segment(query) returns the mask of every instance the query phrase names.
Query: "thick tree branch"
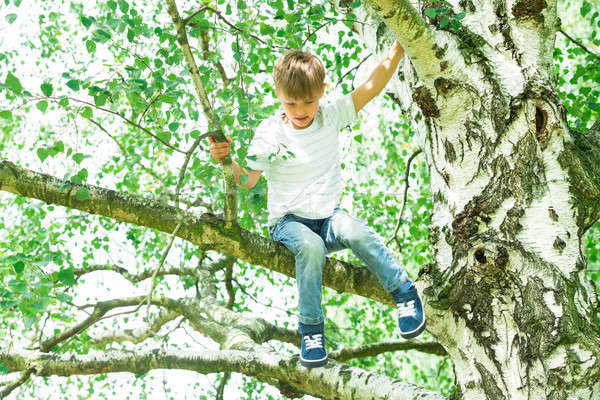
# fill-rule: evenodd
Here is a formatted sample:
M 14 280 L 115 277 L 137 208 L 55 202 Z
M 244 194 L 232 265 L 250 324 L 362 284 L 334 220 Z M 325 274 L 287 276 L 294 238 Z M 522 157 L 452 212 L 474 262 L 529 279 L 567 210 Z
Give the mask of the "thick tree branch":
M 416 70 L 420 78 L 425 81 L 432 82 L 434 78 L 440 74 L 441 70 L 440 63 L 431 61 L 437 59 L 435 55 L 436 48 L 438 48 L 436 35 L 429 24 L 425 21 L 418 10 L 411 4 L 409 0 L 367 0 L 366 3 L 374 10 L 387 26 L 394 34 L 405 50 Z
M 44 201 L 49 204 L 59 205 L 93 214 L 100 215 L 119 221 L 138 225 L 169 233 L 173 231 L 177 223 L 177 213 L 182 212 L 184 222 L 178 233 L 179 237 L 205 249 L 213 249 L 240 259 L 249 263 L 263 266 L 291 277 L 295 277 L 295 259 L 291 252 L 282 245 L 243 229 L 238 226 L 228 227 L 225 221 L 211 214 L 196 215 L 170 206 L 157 201 L 91 185 L 82 185 L 72 184 L 69 189 L 60 189 L 64 181 L 54 177 L 22 168 L 8 161 L 0 161 L 0 190 Z M 323 273 L 323 284 L 340 292 L 354 293 L 393 306 L 392 298 L 369 271 L 362 266 L 328 258 Z M 83 186 L 87 187 L 89 194 L 89 200 L 76 200 L 76 191 Z
M 149 351 L 141 351 L 134 353 L 113 351 L 102 355 L 54 354 L 35 352 L 19 354 L 7 352 L 0 352 L 0 359 L 10 372 L 21 371 L 34 368 L 38 376 L 60 376 L 83 375 L 117 372 L 130 372 L 136 374 L 142 374 L 154 369 L 164 368 L 189 370 L 204 374 L 222 372 L 236 372 L 260 378 L 268 378 L 286 381 L 294 388 L 303 392 L 326 399 L 361 399 L 436 400 L 444 399 L 441 395 L 389 377 L 331 361 L 327 368 L 307 369 L 299 364 L 297 356 L 284 356 L 273 353 L 260 353 L 232 350 L 194 352 L 190 351 L 161 351 L 157 349 Z
M 416 350 L 424 353 L 442 356 L 447 354 L 444 348 L 438 343 L 431 342 L 427 343 L 415 342 L 403 340 L 391 340 L 381 342 L 346 348 L 329 353 L 329 358 L 342 362 L 355 358 L 374 356 L 387 352 L 397 351 Z

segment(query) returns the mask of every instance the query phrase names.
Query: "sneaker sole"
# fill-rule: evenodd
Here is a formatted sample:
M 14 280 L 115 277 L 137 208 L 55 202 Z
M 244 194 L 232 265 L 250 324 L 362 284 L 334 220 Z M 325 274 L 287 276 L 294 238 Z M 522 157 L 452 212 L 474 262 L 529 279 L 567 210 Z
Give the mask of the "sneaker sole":
M 401 333 L 401 337 L 405 339 L 410 339 L 419 336 L 424 330 L 426 326 L 426 321 L 424 320 L 421 326 L 415 330 L 411 332 L 407 333 Z
M 324 359 L 316 360 L 310 361 L 312 360 L 306 360 L 301 357 L 300 356 L 300 361 L 301 365 L 307 368 L 313 368 L 325 366 L 328 362 L 328 358 L 326 356 Z

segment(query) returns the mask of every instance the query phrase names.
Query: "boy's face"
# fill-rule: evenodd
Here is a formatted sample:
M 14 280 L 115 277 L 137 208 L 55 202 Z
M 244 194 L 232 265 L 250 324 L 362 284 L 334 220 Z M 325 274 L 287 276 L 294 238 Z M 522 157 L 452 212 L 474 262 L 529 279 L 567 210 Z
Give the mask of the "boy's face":
M 318 109 L 319 101 L 324 96 L 325 87 L 324 83 L 321 92 L 302 99 L 300 98 L 290 98 L 284 93 L 276 89 L 276 95 L 278 99 L 282 104 L 287 118 L 286 122 L 296 129 L 305 129 L 311 125 Z

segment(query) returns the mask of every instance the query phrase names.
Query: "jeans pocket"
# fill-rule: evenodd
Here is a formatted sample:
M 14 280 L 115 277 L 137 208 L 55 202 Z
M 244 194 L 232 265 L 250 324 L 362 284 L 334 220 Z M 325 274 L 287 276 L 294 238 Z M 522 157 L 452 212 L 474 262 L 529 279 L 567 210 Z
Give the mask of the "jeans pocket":
M 293 214 L 286 214 L 278 220 L 278 222 L 269 228 L 269 233 L 272 240 L 277 241 L 276 236 L 281 227 L 285 220 L 286 220 Z

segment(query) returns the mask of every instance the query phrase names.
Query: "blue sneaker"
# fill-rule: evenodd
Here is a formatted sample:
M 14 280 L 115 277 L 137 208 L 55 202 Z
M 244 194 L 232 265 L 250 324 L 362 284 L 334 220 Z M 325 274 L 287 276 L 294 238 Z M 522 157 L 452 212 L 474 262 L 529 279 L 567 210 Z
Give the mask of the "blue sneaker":
M 301 324 L 302 338 L 300 362 L 304 367 L 309 368 L 321 367 L 327 364 L 328 360 L 325 348 L 325 338 L 323 324 L 313 326 L 311 325 L 303 325 Z
M 410 339 L 416 337 L 422 333 L 426 326 L 425 316 L 423 310 L 423 305 L 416 288 L 412 282 L 408 281 L 395 291 L 392 294 L 397 305 L 398 313 L 398 323 L 401 336 L 406 339 Z

